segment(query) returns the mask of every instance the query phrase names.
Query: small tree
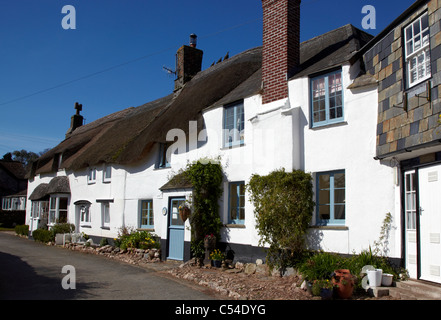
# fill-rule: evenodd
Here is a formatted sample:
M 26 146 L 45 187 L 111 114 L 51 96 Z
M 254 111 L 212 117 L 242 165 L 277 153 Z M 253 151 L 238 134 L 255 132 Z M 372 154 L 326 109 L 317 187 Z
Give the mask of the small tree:
M 267 255 L 267 263 L 271 266 L 285 267 L 292 263 L 293 259 L 304 250 L 306 234 L 308 226 L 311 221 L 314 205 L 313 199 L 312 176 L 300 170 L 296 170 L 292 172 L 287 172 L 283 169 L 271 172 L 269 175 L 263 176 L 254 174 L 247 186 L 250 196 L 255 208 L 256 225 L 260 239 L 259 245 L 263 246 L 269 243 L 269 249 Z

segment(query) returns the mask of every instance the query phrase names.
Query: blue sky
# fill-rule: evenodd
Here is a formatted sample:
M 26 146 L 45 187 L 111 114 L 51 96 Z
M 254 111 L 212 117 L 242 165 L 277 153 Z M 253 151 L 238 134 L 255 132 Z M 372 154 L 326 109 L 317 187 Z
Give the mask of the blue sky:
M 164 66 L 174 70 L 176 50 L 183 44 L 188 44 L 190 33 L 198 34 L 198 48 L 204 51 L 203 70 L 228 52 L 231 56 L 262 44 L 262 12 L 260 0 L 165 0 L 161 1 L 135 0 L 0 0 L 0 158 L 7 152 L 23 149 L 36 152 L 53 147 L 63 140 L 73 114 L 75 101 L 83 104 L 83 114 L 87 124 L 106 115 L 130 107 L 135 107 L 171 93 L 175 79 L 162 70 Z M 376 29 L 365 30 L 375 36 L 412 4 L 415 0 L 301 0 L 301 40 L 304 41 L 349 23 L 362 30 L 362 6 L 371 5 L 376 8 Z M 76 12 L 76 29 L 64 30 L 61 23 L 66 14 L 61 12 L 64 5 L 73 5 Z

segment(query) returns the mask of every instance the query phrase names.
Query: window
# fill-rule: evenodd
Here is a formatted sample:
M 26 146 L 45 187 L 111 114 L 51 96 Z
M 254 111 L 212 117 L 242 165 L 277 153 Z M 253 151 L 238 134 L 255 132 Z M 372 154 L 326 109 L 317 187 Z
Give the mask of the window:
M 31 212 L 31 216 L 32 218 L 36 218 L 47 219 L 48 217 L 49 205 L 49 201 L 32 201 Z
M 86 224 L 87 225 L 91 223 L 90 205 L 82 205 L 79 210 L 80 210 L 80 220 L 82 224 Z
M 104 166 L 103 175 L 103 182 L 107 183 L 110 182 L 111 182 L 112 168 L 110 165 L 106 165 Z
M 159 155 L 157 168 L 169 168 L 170 166 L 170 158 L 167 158 L 167 151 L 170 146 L 171 146 L 172 142 L 168 142 L 170 143 L 160 143 L 159 146 Z
M 151 200 L 142 200 L 141 203 L 141 228 L 153 228 L 154 226 L 153 205 L 153 201 Z
M 245 186 L 244 182 L 231 182 L 229 185 L 229 223 L 236 224 L 244 224 L 245 220 Z
M 11 199 L 9 198 L 3 198 L 2 201 L 2 210 L 10 210 L 11 206 Z
M 409 87 L 421 82 L 426 79 L 430 78 L 431 74 L 430 53 L 430 39 L 428 19 L 428 14 L 425 13 L 405 28 L 404 32 L 405 38 L 405 54 L 407 70 L 407 83 Z
M 319 173 L 316 175 L 317 179 L 316 183 L 317 183 L 316 201 L 317 207 L 317 224 L 322 225 L 344 225 L 345 221 L 345 171 L 334 171 L 336 172 Z
M 49 218 L 48 222 L 49 224 L 60 223 L 67 223 L 68 203 L 68 198 L 63 196 L 51 196 L 50 200 L 49 209 Z
M 244 143 L 244 105 L 242 101 L 238 103 L 225 107 L 224 112 L 224 147 L 229 147 L 237 145 L 240 145 Z
M 101 204 L 102 220 L 102 228 L 108 229 L 110 226 L 110 203 L 108 202 L 104 202 Z
M 91 184 L 96 182 L 96 168 L 89 168 L 88 177 L 88 183 Z
M 417 183 L 416 178 L 415 171 L 405 172 L 405 212 L 406 218 L 405 216 L 406 222 L 405 220 L 407 230 L 416 230 L 416 195 Z
M 341 71 L 337 71 L 311 79 L 311 97 L 312 119 L 312 127 L 334 123 L 344 121 L 344 115 L 342 85 L 342 76 Z

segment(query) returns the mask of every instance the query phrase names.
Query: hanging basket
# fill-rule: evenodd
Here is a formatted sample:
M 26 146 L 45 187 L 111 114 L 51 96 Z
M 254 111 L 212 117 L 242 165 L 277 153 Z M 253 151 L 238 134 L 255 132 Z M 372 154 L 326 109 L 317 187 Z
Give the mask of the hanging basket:
M 179 208 L 179 215 L 183 222 L 185 222 L 188 218 L 189 217 L 191 212 L 189 208 L 186 206 L 184 206 Z

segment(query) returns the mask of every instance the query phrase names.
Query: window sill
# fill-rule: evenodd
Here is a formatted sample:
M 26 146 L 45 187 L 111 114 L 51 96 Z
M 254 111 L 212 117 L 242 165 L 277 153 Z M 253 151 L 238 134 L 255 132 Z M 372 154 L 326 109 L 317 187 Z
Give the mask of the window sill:
M 155 232 L 155 231 L 154 227 L 148 228 L 144 228 L 140 227 L 142 228 L 137 228 L 138 231 L 144 231 L 151 232 Z
M 341 225 L 317 225 L 313 226 L 309 226 L 310 229 L 330 230 L 340 230 L 346 231 L 344 230 L 349 230 L 349 227 Z
M 104 226 L 102 226 L 101 229 L 104 230 L 110 230 L 110 227 Z
M 309 129 L 314 130 L 318 130 L 330 128 L 335 127 L 343 126 L 348 125 L 348 122 L 346 121 L 342 121 L 333 123 L 325 124 L 324 124 L 313 126 Z
M 92 228 L 91 225 L 80 225 L 81 228 Z
M 245 229 L 247 227 L 243 224 L 224 224 L 224 227 L 229 228 Z
M 220 150 L 229 150 L 237 148 L 244 147 L 245 145 L 245 143 L 239 143 L 241 144 L 236 144 L 234 145 L 221 147 Z
M 159 171 L 162 170 L 171 169 L 171 166 L 167 167 L 157 167 L 153 170 L 155 171 Z

